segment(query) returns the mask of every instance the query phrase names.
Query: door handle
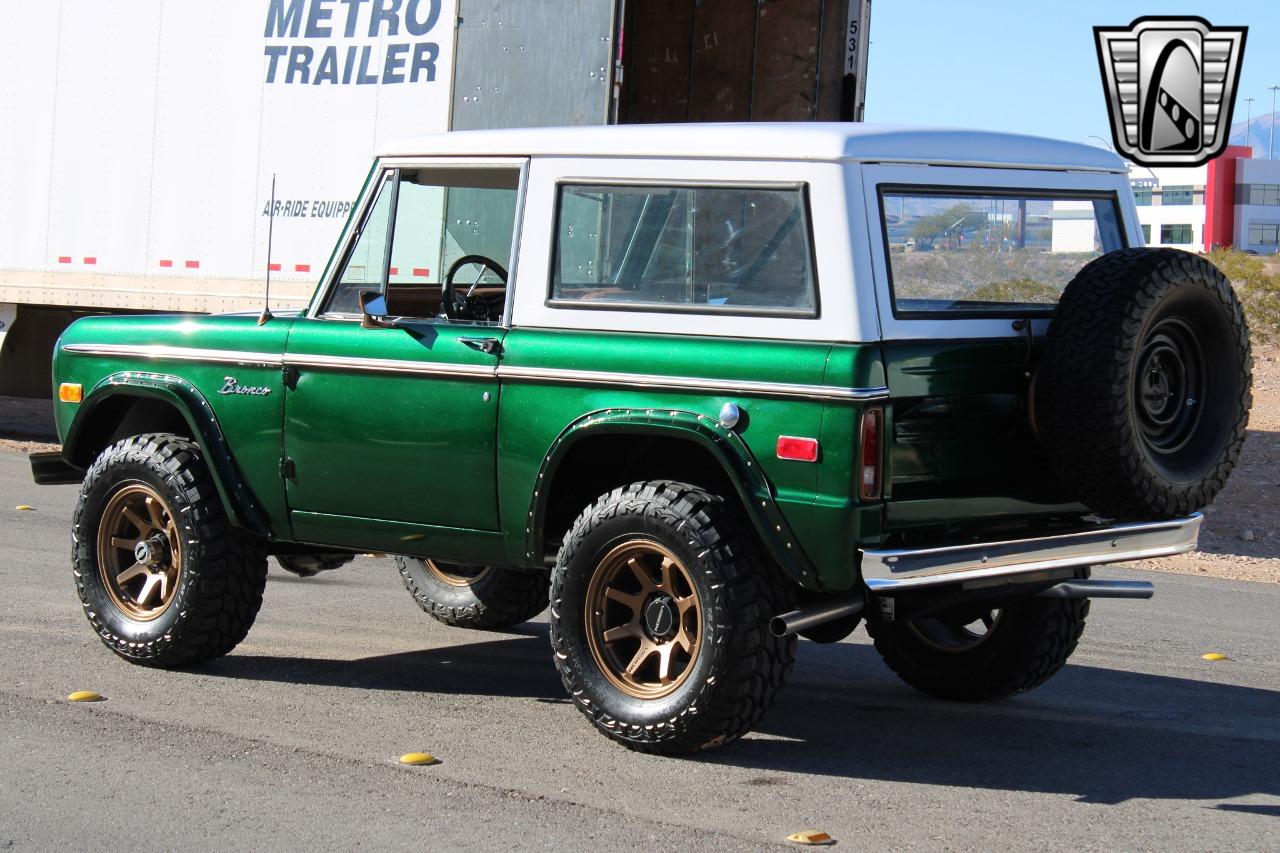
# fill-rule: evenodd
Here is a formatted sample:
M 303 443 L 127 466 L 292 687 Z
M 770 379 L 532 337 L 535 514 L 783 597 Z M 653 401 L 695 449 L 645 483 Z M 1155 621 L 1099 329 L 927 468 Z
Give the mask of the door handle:
M 464 345 L 474 350 L 491 355 L 498 355 L 502 348 L 500 340 L 496 338 L 460 337 L 458 340 Z

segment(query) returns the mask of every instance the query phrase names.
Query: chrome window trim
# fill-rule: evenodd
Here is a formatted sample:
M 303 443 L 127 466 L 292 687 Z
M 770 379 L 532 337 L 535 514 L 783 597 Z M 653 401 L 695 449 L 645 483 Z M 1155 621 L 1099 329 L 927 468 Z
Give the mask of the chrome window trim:
M 888 399 L 889 389 L 883 386 L 856 388 L 617 372 L 551 368 L 449 364 L 422 361 L 301 354 L 286 355 L 154 345 L 69 344 L 62 347 L 65 352 L 98 356 L 127 356 L 150 359 L 278 367 L 303 367 L 321 370 L 469 378 L 650 389 L 837 401 L 870 401 Z
M 1170 556 L 1195 549 L 1203 516 L 1197 512 L 1185 518 L 1166 521 L 1119 524 L 1052 536 L 921 549 L 865 549 L 860 551 L 862 576 L 868 588 L 874 592 L 891 593 L 898 590 L 1027 574 L 1048 570 Z
M 818 271 L 818 259 L 814 231 L 814 221 L 809 181 L 784 181 L 683 179 L 667 180 L 652 178 L 627 179 L 623 178 L 582 179 L 561 177 L 554 181 L 552 227 L 545 294 L 543 305 L 554 310 L 575 310 L 716 316 L 745 316 L 813 320 L 821 319 L 821 284 Z M 666 304 L 662 303 L 625 301 L 595 302 L 557 298 L 555 292 L 558 270 L 560 234 L 559 230 L 564 190 L 571 187 L 595 187 L 624 189 L 755 190 L 776 192 L 785 191 L 798 193 L 810 275 L 809 295 L 812 303 L 811 307 L 799 309 L 769 306 L 738 306 L 728 307 L 697 303 Z
M 368 181 L 363 194 L 357 201 L 357 208 L 340 236 L 333 255 L 333 262 L 316 287 L 304 316 L 308 319 L 329 319 L 335 315 L 321 311 L 338 281 L 350 247 L 382 185 L 386 172 L 397 169 L 434 167 L 456 169 L 468 169 L 515 168 L 518 173 L 517 201 L 511 262 L 508 271 L 507 301 L 504 306 L 504 317 L 500 324 L 509 326 L 515 264 L 518 255 L 524 197 L 528 179 L 529 157 L 414 157 L 396 156 L 377 158 L 370 172 L 379 174 L 375 179 Z

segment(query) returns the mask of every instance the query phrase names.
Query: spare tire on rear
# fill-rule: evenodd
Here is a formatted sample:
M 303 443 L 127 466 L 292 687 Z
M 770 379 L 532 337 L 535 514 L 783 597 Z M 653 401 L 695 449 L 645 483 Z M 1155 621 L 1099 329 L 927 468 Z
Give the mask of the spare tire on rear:
M 1036 427 L 1060 477 L 1087 507 L 1104 516 L 1123 520 L 1183 517 L 1212 502 L 1234 468 L 1245 436 L 1251 397 L 1251 360 L 1248 328 L 1231 283 L 1214 265 L 1197 255 L 1165 248 L 1135 248 L 1111 252 L 1086 265 L 1064 291 L 1049 329 L 1044 356 L 1035 378 L 1032 409 Z

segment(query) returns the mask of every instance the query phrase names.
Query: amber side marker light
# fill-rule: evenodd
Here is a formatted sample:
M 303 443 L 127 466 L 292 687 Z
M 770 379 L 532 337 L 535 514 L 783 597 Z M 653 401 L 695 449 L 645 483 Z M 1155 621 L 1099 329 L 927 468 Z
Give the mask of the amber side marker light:
M 80 403 L 83 398 L 83 385 L 74 383 L 62 383 L 59 387 L 59 401 L 66 403 Z
M 862 500 L 867 501 L 879 500 L 882 492 L 882 454 L 883 410 L 879 408 L 869 408 L 862 414 L 861 429 L 859 478 L 859 493 Z

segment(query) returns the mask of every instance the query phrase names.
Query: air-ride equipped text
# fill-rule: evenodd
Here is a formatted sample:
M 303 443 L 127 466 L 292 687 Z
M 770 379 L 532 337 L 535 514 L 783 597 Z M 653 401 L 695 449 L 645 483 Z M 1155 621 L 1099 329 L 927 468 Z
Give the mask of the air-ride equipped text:
M 321 85 L 384 85 L 435 81 L 439 44 L 424 39 L 439 22 L 442 0 L 268 0 L 265 30 L 266 83 Z M 328 45 L 271 43 L 272 39 L 332 40 Z M 384 36 L 402 41 L 379 42 Z
M 271 201 L 263 204 L 262 216 L 272 216 L 288 218 L 345 218 L 352 207 L 352 202 L 346 201 L 298 199 L 294 200 L 275 200 L 273 209 Z

